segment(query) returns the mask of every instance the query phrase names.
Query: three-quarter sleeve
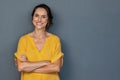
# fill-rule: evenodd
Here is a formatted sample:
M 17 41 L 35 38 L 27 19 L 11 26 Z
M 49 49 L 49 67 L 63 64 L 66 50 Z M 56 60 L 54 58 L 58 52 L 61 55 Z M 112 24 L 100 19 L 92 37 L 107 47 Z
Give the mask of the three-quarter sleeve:
M 24 37 L 21 37 L 19 40 L 17 50 L 15 54 L 15 59 L 23 60 L 21 58 L 22 53 L 23 54 L 25 55 L 26 51 L 26 41 Z
M 53 56 L 51 61 L 52 63 L 56 61 L 63 56 L 64 56 L 63 52 L 61 50 L 61 43 L 59 38 L 58 37 L 55 41 L 55 48 L 53 54 Z M 63 61 L 63 60 L 62 59 L 62 61 Z

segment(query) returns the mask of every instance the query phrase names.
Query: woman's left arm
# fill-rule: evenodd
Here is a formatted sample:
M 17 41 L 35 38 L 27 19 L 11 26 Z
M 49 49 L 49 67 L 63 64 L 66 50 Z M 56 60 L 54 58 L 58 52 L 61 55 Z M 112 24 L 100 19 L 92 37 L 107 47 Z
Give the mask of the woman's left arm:
M 63 53 L 61 51 L 61 43 L 59 38 L 57 37 L 54 42 L 55 46 L 52 59 L 51 58 L 51 63 L 42 67 L 36 68 L 38 69 L 33 70 L 33 72 L 40 73 L 49 73 L 60 72 L 60 70 L 63 64 Z
M 44 74 L 49 73 L 60 72 L 60 68 L 62 67 L 62 61 L 63 57 L 60 58 L 56 61 L 55 62 L 45 66 L 39 68 L 34 70 L 33 72 L 40 73 L 46 73 Z

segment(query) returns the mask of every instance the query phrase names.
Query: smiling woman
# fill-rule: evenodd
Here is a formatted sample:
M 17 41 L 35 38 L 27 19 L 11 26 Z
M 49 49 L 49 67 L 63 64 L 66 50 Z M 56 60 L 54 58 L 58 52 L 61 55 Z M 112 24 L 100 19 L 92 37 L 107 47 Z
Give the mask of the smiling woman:
M 62 68 L 63 60 L 63 54 L 61 50 L 61 46 L 60 39 L 57 35 L 50 33 L 47 31 L 52 23 L 52 19 L 53 19 L 50 8 L 46 5 L 45 4 L 41 4 L 37 6 L 36 6 L 33 11 L 32 16 L 32 22 L 34 26 L 34 31 L 25 35 L 21 36 L 20 40 L 19 38 L 18 46 L 17 50 L 15 54 L 15 61 L 19 71 L 21 72 L 21 80 L 55 80 L 60 80 L 59 76 L 58 75 L 58 71 L 59 73 L 61 66 Z
M 43 8 L 37 8 L 34 14 L 33 19 L 33 23 L 37 30 L 38 29 L 42 29 L 43 28 L 44 30 L 46 26 L 48 21 L 47 11 Z

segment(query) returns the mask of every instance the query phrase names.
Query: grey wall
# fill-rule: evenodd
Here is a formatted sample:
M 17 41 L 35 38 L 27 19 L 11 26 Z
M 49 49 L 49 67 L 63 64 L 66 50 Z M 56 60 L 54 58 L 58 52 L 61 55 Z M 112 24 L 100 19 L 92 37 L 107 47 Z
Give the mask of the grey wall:
M 16 68 L 14 64 L 14 60 L 13 56 L 15 51 L 16 51 L 17 45 L 18 40 L 20 36 L 33 30 L 33 27 L 31 21 L 31 12 L 34 6 L 40 3 L 44 3 L 48 4 L 51 8 L 53 12 L 54 16 L 54 24 L 50 30 L 52 32 L 60 36 L 61 38 L 63 51 L 65 54 L 64 61 L 64 65 L 61 71 L 60 75 L 62 80 L 120 80 L 120 0 L 0 0 L 0 80 L 19 80 L 19 73 Z

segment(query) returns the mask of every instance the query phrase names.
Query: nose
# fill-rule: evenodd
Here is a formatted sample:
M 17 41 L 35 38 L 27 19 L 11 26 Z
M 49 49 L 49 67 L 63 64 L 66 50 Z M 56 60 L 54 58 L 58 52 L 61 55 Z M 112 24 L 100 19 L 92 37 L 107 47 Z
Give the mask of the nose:
M 38 17 L 38 21 L 41 21 L 41 17 Z

